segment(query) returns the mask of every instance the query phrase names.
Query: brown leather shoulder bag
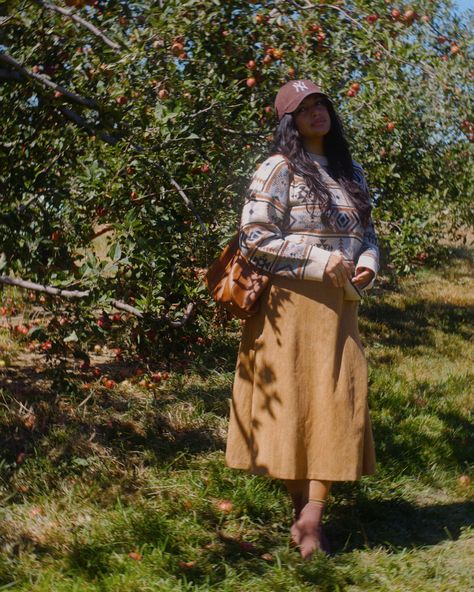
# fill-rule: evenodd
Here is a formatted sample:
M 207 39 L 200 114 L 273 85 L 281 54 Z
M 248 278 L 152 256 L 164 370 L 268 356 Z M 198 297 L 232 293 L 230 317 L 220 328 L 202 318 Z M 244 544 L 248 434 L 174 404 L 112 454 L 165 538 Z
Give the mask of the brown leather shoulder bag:
M 212 297 L 234 316 L 243 319 L 249 318 L 257 313 L 259 309 L 259 298 L 267 286 L 270 280 L 270 275 L 258 269 L 245 258 L 239 247 L 239 232 L 237 232 L 226 246 L 220 255 L 209 267 L 205 277 L 205 283 Z

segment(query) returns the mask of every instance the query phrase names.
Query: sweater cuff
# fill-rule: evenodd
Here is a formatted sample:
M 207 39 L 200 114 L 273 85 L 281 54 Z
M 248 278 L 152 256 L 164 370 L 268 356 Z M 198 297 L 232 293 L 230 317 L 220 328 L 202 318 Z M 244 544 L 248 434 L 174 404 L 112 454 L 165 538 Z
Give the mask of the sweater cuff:
M 304 271 L 304 279 L 310 280 L 321 281 L 323 280 L 324 273 L 328 260 L 332 253 L 331 251 L 327 251 L 318 247 L 312 246 L 309 255 L 307 264 Z
M 356 270 L 360 267 L 366 267 L 374 272 L 374 276 L 370 282 L 362 289 L 365 290 L 372 288 L 375 282 L 377 276 L 378 270 L 378 265 L 376 261 L 372 256 L 368 255 L 362 254 L 359 258 L 356 265 Z
M 378 266 L 377 262 L 373 256 L 368 254 L 363 253 L 358 259 L 356 266 L 356 270 L 358 266 L 359 267 L 366 267 L 370 269 L 376 274 L 378 273 Z

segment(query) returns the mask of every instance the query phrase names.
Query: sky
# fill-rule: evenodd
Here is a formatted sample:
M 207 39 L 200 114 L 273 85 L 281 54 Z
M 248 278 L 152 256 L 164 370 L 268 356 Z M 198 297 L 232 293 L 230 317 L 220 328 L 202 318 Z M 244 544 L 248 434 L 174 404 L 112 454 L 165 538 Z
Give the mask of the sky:
M 474 0 L 454 0 L 454 2 L 458 7 L 460 9 L 459 12 L 462 12 L 463 10 L 470 9 L 474 10 Z

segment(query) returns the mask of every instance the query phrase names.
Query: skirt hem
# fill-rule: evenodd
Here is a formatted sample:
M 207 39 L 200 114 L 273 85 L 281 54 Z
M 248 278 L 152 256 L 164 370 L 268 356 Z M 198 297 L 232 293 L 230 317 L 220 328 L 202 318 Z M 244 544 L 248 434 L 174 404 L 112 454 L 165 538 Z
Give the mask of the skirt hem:
M 332 476 L 329 474 L 318 474 L 317 476 L 309 475 L 293 475 L 289 476 L 288 474 L 278 473 L 255 469 L 247 465 L 229 464 L 226 460 L 225 465 L 226 467 L 238 470 L 242 470 L 254 475 L 267 477 L 276 479 L 289 480 L 316 480 L 339 481 L 359 481 L 364 476 L 374 475 L 376 472 L 376 468 L 363 470 L 358 476 L 350 475 L 352 476 Z

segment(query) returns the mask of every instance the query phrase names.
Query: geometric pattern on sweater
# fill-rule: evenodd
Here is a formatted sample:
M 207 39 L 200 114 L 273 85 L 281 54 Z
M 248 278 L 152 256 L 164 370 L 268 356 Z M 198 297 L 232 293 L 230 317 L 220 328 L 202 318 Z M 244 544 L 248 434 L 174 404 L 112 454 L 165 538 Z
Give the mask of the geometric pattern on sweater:
M 277 154 L 266 159 L 253 174 L 247 197 L 243 206 L 240 225 L 240 247 L 244 255 L 257 267 L 268 272 L 296 279 L 322 280 L 327 261 L 332 251 L 339 250 L 347 260 L 351 260 L 358 266 L 370 267 L 377 274 L 379 266 L 379 254 L 378 243 L 372 219 L 364 229 L 357 211 L 349 197 L 338 183 L 327 173 L 327 166 L 313 159 L 331 195 L 332 209 L 330 216 L 334 228 L 322 222 L 320 205 L 311 196 L 304 179 L 296 174 L 291 181 L 285 157 Z M 355 180 L 368 190 L 363 170 L 360 164 L 354 161 Z

